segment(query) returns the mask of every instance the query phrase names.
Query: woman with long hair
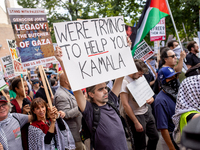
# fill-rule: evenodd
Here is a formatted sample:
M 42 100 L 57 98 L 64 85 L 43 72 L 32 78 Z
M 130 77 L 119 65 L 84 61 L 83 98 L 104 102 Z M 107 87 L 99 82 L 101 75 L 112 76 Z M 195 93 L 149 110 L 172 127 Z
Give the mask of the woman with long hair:
M 13 104 L 12 111 L 13 112 L 27 114 L 30 112 L 30 107 L 31 99 L 28 95 L 28 86 L 26 81 L 22 82 L 24 83 L 22 87 L 21 79 L 19 78 L 17 78 L 13 80 L 11 86 L 12 86 L 12 90 L 16 93 L 16 98 L 15 98 L 12 100 L 11 101 L 12 106 Z M 24 94 L 23 87 L 24 86 L 26 97 L 27 98 L 24 98 Z
M 33 117 L 33 121 L 28 130 L 28 136 L 29 150 L 63 150 L 68 149 L 66 150 L 71 150 L 75 149 L 75 143 L 72 135 L 67 124 L 60 118 L 56 108 L 55 109 L 55 105 L 52 109 L 48 108 L 47 103 L 41 98 L 36 98 L 32 101 L 31 106 L 31 113 Z

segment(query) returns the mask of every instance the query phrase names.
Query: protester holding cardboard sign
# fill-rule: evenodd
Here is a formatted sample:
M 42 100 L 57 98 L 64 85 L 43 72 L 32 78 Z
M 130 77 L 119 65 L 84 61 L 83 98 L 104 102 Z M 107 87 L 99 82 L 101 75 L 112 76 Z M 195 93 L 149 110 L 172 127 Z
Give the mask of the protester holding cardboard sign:
M 86 100 L 81 90 L 75 91 L 74 90 L 74 95 L 77 101 L 77 103 L 87 123 L 90 130 L 90 132 L 93 136 L 93 139 L 90 139 L 93 141 L 92 145 L 95 149 L 96 150 L 103 150 L 101 149 L 108 150 L 115 149 L 122 150 L 126 150 L 128 149 L 125 135 L 122 123 L 116 112 L 112 107 L 107 104 L 108 99 L 112 101 L 117 105 L 118 103 L 118 99 L 117 97 L 119 94 L 123 78 L 123 77 L 116 79 L 113 87 L 110 93 L 108 95 L 106 83 L 103 83 L 87 88 L 88 95 L 90 99 L 91 103 L 87 101 Z M 101 118 L 99 121 L 99 126 L 94 134 L 93 130 L 92 132 L 93 108 L 92 103 L 96 104 L 99 109 L 101 109 Z M 62 53 L 62 52 L 61 48 L 57 47 L 55 53 L 55 55 L 57 59 L 60 63 L 63 68 Z M 64 72 L 66 74 L 65 69 Z

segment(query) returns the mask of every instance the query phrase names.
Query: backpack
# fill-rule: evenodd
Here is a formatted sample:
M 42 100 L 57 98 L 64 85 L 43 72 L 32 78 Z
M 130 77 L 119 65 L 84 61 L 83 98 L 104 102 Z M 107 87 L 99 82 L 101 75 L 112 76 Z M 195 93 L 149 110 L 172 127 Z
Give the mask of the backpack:
M 97 128 L 99 123 L 100 117 L 100 110 L 98 106 L 94 103 L 92 103 L 93 111 L 93 115 L 92 130 L 92 134 L 91 134 L 86 122 L 84 118 L 82 118 L 82 129 L 80 133 L 81 139 L 83 143 L 86 139 L 90 138 L 91 142 L 90 143 L 90 149 L 92 150 L 94 148 L 95 134 Z M 113 108 L 116 112 L 122 121 L 122 118 L 119 111 L 113 101 L 109 100 L 108 100 L 107 104 Z

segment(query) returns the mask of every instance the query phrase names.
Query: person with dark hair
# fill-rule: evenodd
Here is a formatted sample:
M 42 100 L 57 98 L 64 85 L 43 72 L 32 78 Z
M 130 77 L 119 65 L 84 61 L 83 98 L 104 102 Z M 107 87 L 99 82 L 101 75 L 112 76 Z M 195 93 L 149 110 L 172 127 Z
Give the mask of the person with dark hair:
M 22 82 L 24 83 L 23 87 L 24 85 L 25 95 L 26 93 L 26 98 L 24 98 L 24 93 L 22 85 L 21 80 L 20 78 L 17 78 L 12 81 L 12 88 L 13 90 L 16 94 L 17 95 L 15 99 L 11 100 L 11 104 L 13 105 L 12 110 L 12 112 L 27 114 L 30 112 L 30 107 L 31 99 L 28 95 L 27 97 L 28 91 L 28 86 L 26 81 Z
M 75 149 L 75 146 L 73 138 L 71 133 L 66 123 L 60 118 L 56 108 L 55 107 L 55 106 L 51 109 L 47 107 L 47 103 L 42 99 L 41 98 L 37 98 L 32 101 L 31 106 L 31 113 L 33 117 L 33 120 L 31 124 L 28 129 L 28 136 L 29 150 L 62 150 L 66 149 L 70 150 Z
M 34 98 L 38 98 L 39 97 L 43 99 L 43 101 L 44 99 L 47 104 L 48 102 L 47 97 L 44 89 L 41 77 L 40 73 L 38 71 L 38 77 L 41 83 L 40 87 L 34 96 Z M 53 89 L 51 88 L 53 94 L 55 94 L 55 89 Z M 51 97 L 52 103 L 54 98 L 55 97 Z M 47 87 L 50 95 L 50 90 L 49 89 L 47 85 Z M 47 82 L 45 81 L 44 81 L 45 83 Z
M 9 90 L 5 88 L 6 89 L 3 89 L 4 92 L 9 100 L 10 100 L 10 97 Z M 3 96 L 2 92 L 0 90 L 0 95 Z
M 179 47 L 179 44 L 177 40 L 172 40 L 168 42 L 167 46 L 172 50 L 176 48 L 178 45 Z
M 33 96 L 31 97 L 35 97 L 34 96 L 39 89 L 40 87 L 40 80 L 38 79 L 33 79 L 32 82 L 32 88 Z
M 101 83 L 86 89 L 90 102 L 86 100 L 81 89 L 73 92 L 80 110 L 87 124 L 91 134 L 92 146 L 93 146 L 95 150 L 128 150 L 124 129 L 120 118 L 115 109 L 113 107 L 115 106 L 119 106 L 118 103 L 118 97 L 120 90 L 123 78 L 123 77 L 116 79 L 112 89 L 108 94 L 106 83 Z M 97 129 L 93 125 L 93 114 L 95 110 L 94 109 L 93 104 L 99 111 L 100 109 L 100 117 L 98 125 Z M 62 51 L 60 47 L 56 47 L 55 56 L 56 58 L 60 63 L 63 68 L 64 66 L 61 56 L 62 58 Z M 111 106 L 110 104 L 114 104 Z M 110 102 L 110 103 L 109 105 L 108 102 Z
M 32 118 L 31 115 L 27 115 L 16 113 L 9 113 L 11 106 L 10 104 L 4 96 L 0 96 L 0 144 L 3 149 L 4 150 L 12 150 L 16 149 L 19 150 L 23 150 L 22 144 L 21 131 L 20 129 L 27 123 L 31 121 Z
M 141 60 L 134 60 L 138 72 L 130 75 L 126 76 L 123 81 L 120 96 L 121 102 L 125 111 L 128 124 L 130 126 L 134 140 L 135 148 L 137 150 L 144 150 L 147 146 L 147 150 L 156 150 L 157 144 L 159 138 L 155 124 L 155 120 L 152 114 L 152 112 L 150 108 L 147 104 L 152 104 L 154 100 L 154 98 L 153 97 L 145 101 L 147 102 L 143 106 L 139 107 L 137 103 L 134 99 L 127 87 L 127 84 L 131 83 L 132 81 L 136 80 L 141 77 L 146 73 L 148 72 L 148 68 L 145 63 Z M 148 137 L 148 144 L 146 144 L 146 134 Z
M 172 121 L 172 117 L 175 113 L 176 98 L 177 96 L 179 85 L 180 85 L 178 79 L 177 79 L 179 72 L 176 73 L 171 67 L 164 67 L 160 69 L 158 73 L 158 79 L 162 88 L 162 89 L 158 94 L 155 99 L 154 104 L 154 110 L 157 128 L 161 133 L 162 137 L 161 135 L 160 139 L 163 150 L 167 150 L 171 149 L 175 150 L 179 149 L 177 145 L 175 143 L 172 137 L 172 133 L 174 129 L 174 125 Z
M 189 52 L 186 57 L 186 61 L 187 59 L 186 64 L 188 68 L 188 69 L 198 64 L 199 62 L 200 64 L 200 58 L 197 57 L 197 53 L 199 53 L 199 48 L 198 44 L 194 41 L 192 41 L 188 43 L 187 48 Z
M 12 86 L 12 81 L 15 79 L 11 79 L 13 80 L 10 80 L 10 84 L 11 83 L 9 87 L 10 100 L 11 99 L 17 98 L 16 97 L 16 93 L 13 91 Z

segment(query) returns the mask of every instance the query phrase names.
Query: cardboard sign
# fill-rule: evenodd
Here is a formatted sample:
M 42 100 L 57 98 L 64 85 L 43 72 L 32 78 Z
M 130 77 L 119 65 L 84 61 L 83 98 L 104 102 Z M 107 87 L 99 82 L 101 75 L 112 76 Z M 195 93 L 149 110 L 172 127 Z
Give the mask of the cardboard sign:
M 5 81 L 4 80 L 4 75 L 2 66 L 0 64 L 0 91 L 7 87 L 7 85 Z
M 23 67 L 21 63 L 21 59 L 19 55 L 19 52 L 16 46 L 16 41 L 14 40 L 8 40 L 7 38 L 7 41 L 10 53 L 12 57 L 14 69 L 15 74 L 27 74 L 27 70 L 25 69 L 23 69 Z
M 150 99 L 154 94 L 153 90 L 151 88 L 146 80 L 144 76 L 143 76 L 138 79 L 133 81 L 127 85 L 127 87 L 132 95 L 139 106 L 139 107 L 143 106 L 146 102 L 146 100 Z
M 144 61 L 148 60 L 150 57 L 154 55 L 154 53 L 147 43 L 146 43 L 144 39 L 137 47 L 137 48 L 134 55 L 134 59 L 140 59 Z
M 124 20 L 122 16 L 118 17 L 113 17 L 97 19 L 85 20 L 68 22 L 58 23 L 54 23 L 54 31 L 58 46 L 62 47 L 63 55 L 63 60 L 65 69 L 71 86 L 73 91 L 74 91 L 97 84 L 114 79 L 133 73 L 137 72 L 133 59 L 131 55 L 131 51 L 127 44 Z
M 3 68 L 4 67 L 8 78 L 10 79 L 14 77 L 15 77 L 13 64 L 12 59 L 10 55 L 7 56 L 3 57 L 2 56 L 1 60 L 3 64 Z
M 158 24 L 152 29 L 150 31 L 150 41 L 157 41 L 166 40 L 166 31 L 165 22 L 165 18 L 162 18 Z
M 25 9 L 17 8 L 8 8 L 8 11 L 14 32 L 16 42 L 20 55 L 22 64 L 24 68 L 29 68 L 35 66 L 37 66 L 55 61 L 56 60 L 54 56 L 54 50 L 48 25 L 46 17 L 45 10 L 43 9 L 31 9 L 23 8 Z

